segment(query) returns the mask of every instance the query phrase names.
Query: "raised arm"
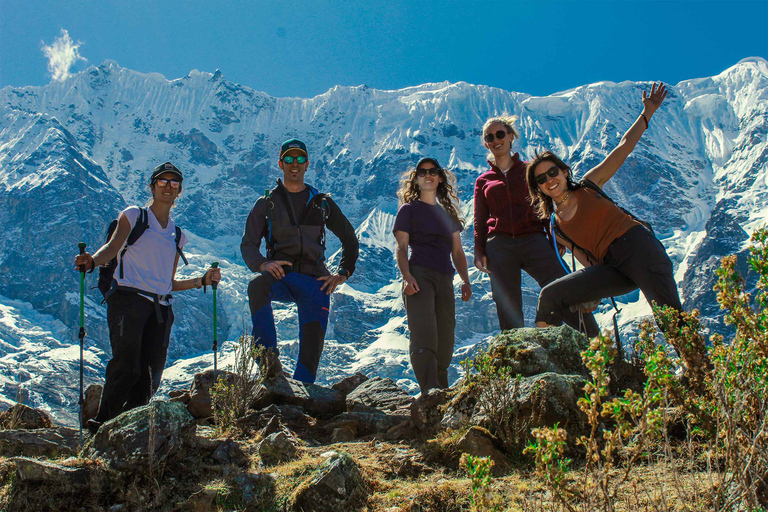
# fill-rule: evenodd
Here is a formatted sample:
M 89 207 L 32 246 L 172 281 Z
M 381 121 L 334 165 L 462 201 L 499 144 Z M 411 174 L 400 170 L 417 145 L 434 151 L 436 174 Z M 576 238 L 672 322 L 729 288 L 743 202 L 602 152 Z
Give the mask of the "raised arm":
M 663 83 L 653 83 L 650 97 L 644 89 L 642 97 L 643 110 L 641 114 L 624 135 L 619 144 L 602 162 L 584 175 L 584 179 L 588 179 L 601 187 L 615 174 L 635 147 L 644 132 L 648 127 L 652 116 L 664 100 L 667 94 L 667 89 Z

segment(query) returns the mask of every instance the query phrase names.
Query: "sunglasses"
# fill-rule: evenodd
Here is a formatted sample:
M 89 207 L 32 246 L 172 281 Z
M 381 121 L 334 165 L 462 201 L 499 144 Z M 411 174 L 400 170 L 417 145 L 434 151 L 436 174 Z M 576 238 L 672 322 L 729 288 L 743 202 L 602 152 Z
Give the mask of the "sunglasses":
M 431 176 L 436 176 L 440 174 L 441 168 L 435 167 L 431 167 L 433 168 L 420 168 L 416 170 L 416 175 L 419 177 L 424 177 L 428 174 Z
M 544 173 L 535 176 L 535 180 L 538 185 L 542 185 L 545 184 L 549 177 L 553 178 L 558 176 L 561 171 L 560 167 L 554 166 L 548 170 Z
M 294 157 L 294 156 L 287 155 L 282 158 L 282 161 L 286 164 L 291 164 L 295 161 L 299 164 L 303 164 L 307 162 L 307 157 L 302 155 Z
M 509 133 L 504 130 L 498 130 L 497 132 L 493 133 L 488 133 L 484 135 L 484 141 L 487 143 L 491 143 L 494 139 L 494 134 L 495 138 L 501 140 L 505 138 L 508 134 Z
M 181 181 L 176 179 L 157 179 L 153 182 L 161 187 L 167 187 L 169 184 L 173 189 L 177 189 L 181 186 Z

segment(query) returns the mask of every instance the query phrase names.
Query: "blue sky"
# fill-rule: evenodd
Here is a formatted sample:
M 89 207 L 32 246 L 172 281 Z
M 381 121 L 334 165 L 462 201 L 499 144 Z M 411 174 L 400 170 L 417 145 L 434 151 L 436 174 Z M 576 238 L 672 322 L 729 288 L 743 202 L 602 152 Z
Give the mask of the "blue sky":
M 78 61 L 70 68 L 76 72 L 111 58 L 125 67 L 144 72 L 158 72 L 170 79 L 181 77 L 193 69 L 212 72 L 219 68 L 227 79 L 278 96 L 312 97 L 336 85 L 367 85 L 385 90 L 428 82 L 467 81 L 540 96 L 601 80 L 660 80 L 674 84 L 681 80 L 715 75 L 744 58 L 754 56 L 768 58 L 768 1 L 566 1 L 432 1 L 349 2 L 345 1 L 137 0 L 96 0 L 0 0 L 0 86 L 42 85 L 52 80 L 42 46 L 52 44 L 64 28 L 79 46 L 78 52 L 86 61 Z

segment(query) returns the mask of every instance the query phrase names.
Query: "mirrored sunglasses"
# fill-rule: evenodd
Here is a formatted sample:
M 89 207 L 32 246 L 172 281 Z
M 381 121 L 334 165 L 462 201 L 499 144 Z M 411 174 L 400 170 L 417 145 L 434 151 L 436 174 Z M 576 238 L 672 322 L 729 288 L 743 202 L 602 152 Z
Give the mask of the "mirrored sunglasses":
M 299 164 L 303 164 L 307 162 L 307 157 L 302 155 L 294 157 L 294 156 L 287 155 L 282 158 L 282 161 L 286 164 L 291 164 L 295 161 Z
M 161 187 L 166 187 L 170 184 L 171 188 L 176 189 L 177 189 L 181 186 L 181 181 L 176 179 L 156 179 L 154 183 Z

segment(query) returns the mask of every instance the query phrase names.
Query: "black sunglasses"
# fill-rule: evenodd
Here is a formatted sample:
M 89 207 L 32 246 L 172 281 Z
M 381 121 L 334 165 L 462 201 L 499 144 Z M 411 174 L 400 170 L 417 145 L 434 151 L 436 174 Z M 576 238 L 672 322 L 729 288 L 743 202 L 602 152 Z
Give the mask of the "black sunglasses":
M 420 168 L 416 170 L 416 175 L 419 177 L 424 177 L 428 174 L 427 173 L 431 176 L 436 176 L 440 174 L 441 168 L 437 167 L 434 167 L 430 168 Z
M 495 134 L 495 138 L 499 139 L 500 140 L 507 136 L 508 134 L 509 133 L 504 130 L 498 130 Z M 492 133 L 488 133 L 484 135 L 484 141 L 488 143 L 489 143 L 493 142 L 494 138 L 494 134 Z
M 545 184 L 549 177 L 553 178 L 557 176 L 561 171 L 560 167 L 554 166 L 548 170 L 544 173 L 535 176 L 535 180 L 538 185 L 542 185 Z
M 170 183 L 171 188 L 176 189 L 178 189 L 181 183 L 181 181 L 176 179 L 155 179 L 154 183 L 161 187 L 165 187 L 169 185 Z
M 286 164 L 292 164 L 294 160 L 295 159 L 298 164 L 303 164 L 307 162 L 307 157 L 302 155 L 294 157 L 294 156 L 289 155 L 282 157 L 282 161 Z

